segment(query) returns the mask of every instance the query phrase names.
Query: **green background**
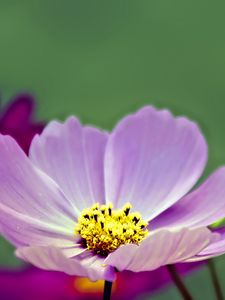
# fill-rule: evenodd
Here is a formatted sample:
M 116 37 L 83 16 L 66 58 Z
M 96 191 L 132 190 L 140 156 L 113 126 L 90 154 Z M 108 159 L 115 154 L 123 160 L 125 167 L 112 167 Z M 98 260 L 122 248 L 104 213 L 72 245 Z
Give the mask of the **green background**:
M 177 115 L 185 115 L 197 121 L 206 135 L 209 145 L 209 162 L 205 175 L 225 162 L 225 117 L 225 2 L 206 0 L 202 1 L 166 0 L 125 0 L 55 1 L 43 0 L 15 1 L 0 1 L 0 88 L 3 102 L 7 102 L 10 96 L 20 91 L 32 91 L 38 99 L 38 119 L 48 120 L 55 118 L 63 119 L 70 114 L 76 114 L 83 122 L 109 129 L 124 115 L 146 104 L 169 108 Z M 203 269 L 186 279 L 197 299 L 215 299 L 210 284 L 207 271 Z M 0 265 L 18 265 L 19 263 L 13 256 L 12 248 L 5 242 L 1 241 Z M 173 287 L 166 293 L 150 298 L 153 299 L 181 299 Z M 216 260 L 221 280 L 225 287 L 225 257 Z

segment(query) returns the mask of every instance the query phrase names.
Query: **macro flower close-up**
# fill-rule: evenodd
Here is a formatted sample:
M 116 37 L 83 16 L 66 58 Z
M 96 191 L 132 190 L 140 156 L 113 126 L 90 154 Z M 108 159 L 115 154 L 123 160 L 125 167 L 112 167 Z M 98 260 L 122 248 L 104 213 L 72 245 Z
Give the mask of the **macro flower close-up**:
M 161 266 L 181 262 L 197 261 L 225 253 L 224 229 L 210 229 L 210 225 L 225 216 L 225 169 L 221 168 L 216 171 L 202 184 L 189 193 L 201 175 L 207 162 L 207 147 L 204 137 L 196 124 L 183 117 L 173 117 L 168 110 L 157 110 L 151 106 L 143 108 L 136 113 L 123 118 L 111 133 L 87 126 L 82 126 L 76 118 L 70 117 L 63 123 L 53 121 L 45 128 L 42 134 L 35 136 L 31 144 L 28 158 L 10 136 L 0 136 L 0 175 L 0 218 L 2 234 L 17 248 L 16 256 L 42 269 L 61 271 L 71 275 L 88 277 L 93 281 L 103 279 L 110 282 L 116 280 L 116 273 L 126 270 L 137 272 L 155 270 Z
M 1 70 L 0 75 L 0 300 L 123 300 L 225 300 L 225 103 L 224 16 L 225 2 L 199 1 L 117 1 L 39 1 L 25 0 L 21 1 L 0 1 Z

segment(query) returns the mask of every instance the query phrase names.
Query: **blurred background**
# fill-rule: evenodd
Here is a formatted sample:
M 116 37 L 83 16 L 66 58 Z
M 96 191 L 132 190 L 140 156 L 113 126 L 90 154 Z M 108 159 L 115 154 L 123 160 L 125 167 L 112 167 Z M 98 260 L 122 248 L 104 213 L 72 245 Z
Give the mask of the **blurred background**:
M 225 20 L 225 2 L 205 0 L 198 1 L 164 0 L 127 0 L 119 1 L 97 0 L 69 1 L 34 0 L 8 1 L 0 0 L 0 90 L 2 107 L 16 92 L 29 91 L 37 98 L 37 115 L 39 120 L 62 119 L 74 113 L 85 123 L 91 124 L 110 130 L 121 117 L 136 110 L 146 104 L 169 108 L 176 115 L 185 115 L 197 121 L 205 134 L 209 145 L 209 161 L 205 176 L 220 165 L 225 163 Z M 206 268 L 202 268 L 185 280 L 198 299 L 214 299 L 213 293 Z M 0 245 L 0 267 L 15 268 L 20 266 L 21 262 L 14 257 L 12 247 L 1 238 Z M 176 290 L 172 287 L 150 298 L 155 300 L 172 299 L 180 299 Z M 215 259 L 221 282 L 225 287 L 225 257 Z

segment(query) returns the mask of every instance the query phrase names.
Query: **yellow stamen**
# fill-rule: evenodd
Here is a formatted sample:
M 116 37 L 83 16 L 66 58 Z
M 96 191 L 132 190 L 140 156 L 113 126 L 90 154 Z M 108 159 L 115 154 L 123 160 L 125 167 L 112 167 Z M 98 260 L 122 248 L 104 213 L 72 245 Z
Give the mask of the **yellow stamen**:
M 84 246 L 102 256 L 106 256 L 115 250 L 120 246 L 124 244 L 131 244 L 131 243 L 139 245 L 148 233 L 147 227 L 148 223 L 142 219 L 139 213 L 135 212 L 130 212 L 131 208 L 131 204 L 127 203 L 121 210 L 113 210 L 112 204 L 102 205 L 94 204 L 91 208 L 83 210 L 78 220 L 78 223 L 75 229 L 75 234 L 79 234 L 81 236 Z

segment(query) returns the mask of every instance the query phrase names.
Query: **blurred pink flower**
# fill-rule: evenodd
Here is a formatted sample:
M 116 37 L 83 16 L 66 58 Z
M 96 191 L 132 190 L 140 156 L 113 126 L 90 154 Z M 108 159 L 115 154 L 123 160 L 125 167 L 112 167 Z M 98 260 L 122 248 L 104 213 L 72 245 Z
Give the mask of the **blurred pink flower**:
M 34 268 L 28 268 L 20 271 L 0 271 L 0 298 L 6 300 L 40 300 L 75 300 L 101 299 L 104 281 L 92 282 L 85 278 L 70 276 L 60 272 L 46 271 Z M 154 271 L 135 273 L 127 271 L 126 272 L 118 273 L 117 279 L 113 286 L 112 295 L 112 299 L 121 300 L 127 299 L 129 300 L 133 300 L 142 295 L 152 293 L 167 285 L 171 280 L 167 270 L 164 266 Z M 187 263 L 185 264 L 176 264 L 177 270 L 182 275 L 186 274 L 201 264 L 199 263 Z
M 0 133 L 10 135 L 17 141 L 23 150 L 27 153 L 30 145 L 31 141 L 35 134 L 40 134 L 44 127 L 44 122 L 38 122 L 33 120 L 34 106 L 35 102 L 33 97 L 30 94 L 24 93 L 23 94 L 19 94 L 12 99 L 6 107 L 1 110 L 0 119 Z

